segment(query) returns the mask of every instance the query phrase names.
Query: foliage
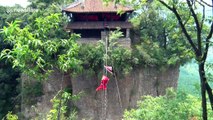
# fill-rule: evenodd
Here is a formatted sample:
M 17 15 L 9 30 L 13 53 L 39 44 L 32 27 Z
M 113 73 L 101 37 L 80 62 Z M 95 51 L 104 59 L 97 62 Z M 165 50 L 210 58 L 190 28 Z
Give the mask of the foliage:
M 104 48 L 103 44 L 99 42 L 100 43 L 96 43 L 98 44 L 94 46 L 93 44 L 83 44 L 79 45 L 78 59 L 81 61 L 81 70 L 85 69 L 89 69 L 94 71 L 94 72 L 98 73 L 101 68 L 102 65 L 103 67 L 103 60 Z
M 73 110 L 69 112 L 71 113 L 67 116 L 64 114 L 67 114 L 68 110 L 67 102 L 71 101 L 69 100 L 73 100 L 75 101 L 79 99 L 80 99 L 80 97 L 82 93 L 80 93 L 77 95 L 71 95 L 71 93 L 67 92 L 63 91 L 65 92 L 59 91 L 58 94 L 50 101 L 53 103 L 53 107 L 49 112 L 46 117 L 47 120 L 57 120 L 59 116 L 61 118 L 59 119 L 66 120 L 76 120 L 77 118 L 76 114 L 77 114 L 76 110 Z
M 208 81 L 213 82 L 213 63 L 211 62 L 209 63 L 207 63 L 206 66 L 206 72 Z
M 19 103 L 18 98 L 19 91 L 18 91 L 17 87 L 19 83 L 19 81 L 17 81 L 17 78 L 19 78 L 19 71 L 16 69 L 12 69 L 12 65 L 9 63 L 7 63 L 6 65 L 5 60 L 0 60 L 0 97 L 0 119 L 1 119 L 6 115 L 8 111 L 14 111 L 16 110 L 15 105 Z M 6 14 L 6 8 L 0 6 L 0 28 L 5 25 L 5 21 L 3 21 L 7 18 L 8 20 L 11 16 Z M 3 42 L 3 37 L 4 36 L 0 35 L 0 51 L 6 48 L 9 49 L 11 48 L 11 46 Z M 14 16 L 15 18 L 15 15 Z
M 83 93 L 81 92 L 77 95 L 70 95 L 72 94 L 66 91 L 59 91 L 57 95 L 52 99 L 51 100 L 51 101 L 53 105 L 52 109 L 50 110 L 48 114 L 42 115 L 44 114 L 39 112 L 41 111 L 34 111 L 38 113 L 38 115 L 35 119 L 34 117 L 35 120 L 39 119 L 46 120 L 55 120 L 59 119 L 66 120 L 77 120 L 77 112 L 73 107 L 73 110 L 69 110 L 67 104 L 68 106 L 68 102 L 73 101 L 79 100 Z M 8 112 L 8 113 L 3 120 L 18 120 L 18 116 L 14 114 L 11 113 L 13 112 Z
M 27 19 L 28 13 L 24 12 L 19 12 L 15 10 L 23 9 L 21 6 L 16 4 L 16 5 L 12 7 L 8 7 L 0 6 L 0 25 L 2 29 L 6 24 L 6 22 L 11 22 L 15 20 L 15 19 L 18 20 L 23 20 L 25 21 Z M 26 23 L 22 24 L 23 25 Z
M 205 65 L 208 54 L 209 48 L 211 44 L 210 44 L 213 33 L 213 23 L 212 18 L 211 18 L 209 23 L 211 24 L 210 27 L 205 26 L 206 22 L 204 21 L 209 21 L 205 16 L 206 15 L 205 10 L 205 5 L 206 3 L 202 1 L 201 2 L 197 1 L 193 1 L 187 0 L 185 2 L 181 1 L 167 1 L 158 0 L 162 5 L 166 7 L 169 11 L 173 13 L 177 19 L 179 25 L 182 30 L 182 32 L 187 39 L 188 42 L 193 50 L 195 57 L 194 57 L 198 63 L 199 67 L 198 71 L 199 73 L 201 85 L 202 106 L 202 111 L 203 109 L 202 115 L 203 119 L 206 120 L 208 119 L 207 112 L 207 102 L 206 91 L 208 94 L 208 96 L 211 103 L 212 111 L 213 109 L 213 96 L 212 89 L 209 84 L 206 75 Z M 199 7 L 204 11 L 200 12 L 196 12 L 198 11 L 198 7 Z M 185 7 L 187 9 L 182 9 Z M 186 15 L 187 17 L 182 17 Z
M 38 78 L 43 79 L 43 75 L 49 75 L 43 72 L 48 72 L 54 67 L 58 67 L 58 69 L 65 71 L 70 68 L 71 60 L 65 60 L 67 59 L 71 59 L 69 55 L 74 54 L 74 51 L 71 50 L 73 46 L 76 48 L 75 43 L 73 39 L 78 37 L 78 35 L 73 35 L 72 39 L 67 33 L 63 31 L 64 24 L 68 21 L 61 15 L 61 6 L 63 2 L 59 1 L 39 1 L 33 1 L 30 7 L 26 8 L 22 8 L 20 5 L 16 5 L 13 7 L 4 7 L 0 6 L 0 24 L 1 28 L 11 22 L 10 27 L 4 27 L 5 31 L 9 29 L 10 35 L 0 34 L 1 52 L 3 48 L 5 51 L 13 53 L 15 59 L 8 59 L 9 55 L 2 59 L 0 64 L 1 68 L 0 73 L 1 71 L 0 82 L 1 87 L 0 108 L 0 118 L 5 115 L 7 111 L 11 111 L 17 103 L 19 91 L 16 89 L 18 82 L 16 79 L 19 75 L 17 68 L 33 76 Z M 35 86 L 29 85 L 25 85 L 25 88 L 23 90 L 23 94 L 33 98 L 29 99 L 25 99 L 25 102 L 31 103 L 35 100 L 34 97 L 42 95 L 42 91 L 40 81 L 36 81 Z M 33 2 L 36 2 L 37 7 L 32 7 L 40 9 L 34 9 L 31 11 L 16 11 L 19 10 L 25 10 L 29 9 L 33 6 Z M 47 6 L 39 6 L 43 2 L 47 2 Z M 51 54 L 56 47 L 58 49 L 57 53 Z M 11 66 L 10 62 L 12 62 L 14 68 L 15 66 L 15 72 Z M 8 41 L 6 41 L 7 37 L 10 37 Z M 48 65 L 53 63 L 54 61 L 55 65 Z M 23 22 L 16 22 L 21 20 Z M 48 44 L 53 45 L 49 47 Z M 48 62 L 44 63 L 46 59 Z M 50 49 L 50 52 L 46 51 Z M 79 62 L 72 59 L 75 62 Z M 56 63 L 59 66 L 55 66 Z M 55 61 L 54 59 L 59 59 Z
M 16 95 L 17 96 L 19 92 L 16 88 L 18 84 L 18 81 L 15 80 L 19 77 L 19 73 L 18 71 L 14 71 L 10 66 L 4 65 L 1 63 L 0 62 L 1 67 L 0 72 L 0 103 L 0 119 L 7 114 L 7 111 L 15 110 L 14 109 L 15 104 L 17 101 Z
M 183 66 L 180 67 L 180 70 L 178 82 L 178 90 L 183 90 L 190 94 L 197 96 L 201 95 L 200 94 L 200 88 L 199 75 L 197 70 L 198 68 L 197 63 L 196 65 L 195 61 L 191 61 L 193 62 L 188 63 Z
M 147 2 L 149 3 L 144 3 L 139 7 L 137 8 L 141 11 L 135 14 L 131 20 L 134 26 L 134 31 L 136 36 L 140 37 L 139 44 L 140 45 L 136 45 L 135 55 L 139 58 L 140 58 L 139 64 L 144 64 L 150 66 L 163 66 L 181 64 L 185 63 L 193 57 L 193 55 L 190 48 L 188 43 L 186 41 L 182 41 L 184 38 L 181 34 L 180 28 L 179 30 L 177 26 L 173 15 L 167 12 L 164 12 L 164 9 L 157 4 L 152 2 L 153 3 Z
M 137 58 L 134 56 L 133 55 L 131 49 L 128 49 L 118 44 L 119 38 L 121 38 L 123 36 L 122 32 L 118 29 L 114 31 L 112 31 L 110 32 L 109 37 L 109 43 L 108 52 L 108 56 L 105 56 L 105 60 L 108 59 L 109 64 L 111 64 L 118 73 L 119 71 L 119 74 L 126 73 L 127 73 L 131 70 L 132 70 L 134 66 L 138 64 L 138 58 Z
M 110 31 L 109 36 L 109 44 L 107 52 L 108 52 L 106 56 L 106 49 L 104 40 L 99 41 L 96 45 L 92 44 L 84 44 L 80 45 L 79 53 L 78 54 L 78 59 L 82 62 L 80 62 L 83 69 L 88 69 L 92 70 L 96 73 L 97 73 L 102 69 L 104 64 L 107 60 L 108 63 L 107 64 L 114 67 L 115 70 L 120 74 L 124 73 L 128 73 L 133 67 L 133 66 L 137 64 L 137 58 L 133 58 L 132 53 L 130 49 L 127 49 L 120 45 L 118 43 L 119 38 L 123 36 L 119 29 L 115 31 Z
M 6 119 L 4 117 L 3 120 L 17 120 L 18 120 L 18 116 L 14 114 L 11 113 L 13 112 L 8 112 L 7 116 L 6 114 Z
M 178 81 L 178 90 L 183 90 L 190 94 L 197 96 L 200 96 L 200 89 L 199 74 L 197 70 L 198 68 L 198 66 L 195 60 L 194 60 L 189 63 L 185 64 L 185 65 L 180 67 L 180 73 Z M 209 54 L 210 54 L 207 59 L 208 59 L 206 65 L 206 73 L 208 81 L 209 82 L 211 87 L 213 87 L 212 80 L 213 80 L 212 77 L 212 73 L 213 75 L 212 69 L 213 67 L 210 65 L 212 65 L 212 61 L 211 63 L 213 57 L 211 55 L 213 53 L 209 52 Z
M 74 33 L 69 39 L 59 39 L 57 36 L 57 28 L 59 28 L 60 14 L 52 14 L 45 17 L 38 17 L 35 21 L 35 26 L 32 30 L 32 26 L 25 26 L 24 28 L 20 28 L 19 21 L 11 22 L 8 27 L 4 27 L 2 32 L 5 38 L 4 41 L 10 44 L 14 47 L 11 49 L 4 49 L 1 54 L 1 58 L 4 59 L 4 58 L 13 63 L 13 67 L 18 67 L 24 72 L 34 77 L 43 77 L 43 75 L 48 75 L 54 67 L 55 68 L 61 70 L 65 72 L 71 68 L 75 68 L 78 64 L 78 60 L 73 57 L 77 54 L 78 46 L 74 41 L 80 37 Z
M 186 120 L 193 119 L 200 120 L 202 119 L 201 115 L 202 111 L 200 104 L 201 104 L 201 99 L 186 93 L 182 92 L 177 93 L 172 89 L 168 89 L 166 95 L 157 97 L 148 96 L 144 96 L 141 101 L 138 102 L 138 108 L 136 109 L 126 110 L 124 114 L 124 119 L 129 120 L 172 120 L 170 119 L 177 120 Z M 210 112 L 209 113 L 209 119 L 213 118 L 213 116 L 212 112 Z M 212 109 L 208 108 L 209 112 L 210 110 Z

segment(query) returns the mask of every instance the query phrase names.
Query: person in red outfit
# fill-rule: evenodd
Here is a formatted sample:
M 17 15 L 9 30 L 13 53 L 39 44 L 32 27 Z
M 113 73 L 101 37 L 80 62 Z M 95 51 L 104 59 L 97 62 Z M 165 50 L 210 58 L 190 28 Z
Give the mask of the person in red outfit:
M 107 86 L 109 79 L 107 76 L 103 75 L 102 78 L 100 86 L 95 90 L 97 91 L 102 90 L 106 90 L 107 88 Z

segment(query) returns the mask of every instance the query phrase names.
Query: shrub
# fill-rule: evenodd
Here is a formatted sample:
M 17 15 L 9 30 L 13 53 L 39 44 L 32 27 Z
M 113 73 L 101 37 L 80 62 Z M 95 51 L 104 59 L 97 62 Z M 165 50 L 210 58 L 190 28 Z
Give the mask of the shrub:
M 190 119 L 201 120 L 202 118 L 202 113 L 201 102 L 200 98 L 187 94 L 183 92 L 176 93 L 173 89 L 168 89 L 166 95 L 157 97 L 147 96 L 142 97 L 142 100 L 138 102 L 138 108 L 136 109 L 126 110 L 124 114 L 124 119 L 127 120 L 192 120 Z M 213 120 L 213 114 L 210 108 L 208 108 L 209 112 L 209 120 Z
M 5 118 L 1 119 L 4 120 L 18 120 L 18 116 L 14 114 L 11 113 L 13 112 L 8 112 L 8 113 Z
M 68 108 L 67 103 L 71 100 L 75 100 L 73 101 L 79 100 L 81 95 L 83 94 L 81 93 L 80 93 L 77 95 L 71 95 L 71 93 L 64 91 L 59 91 L 57 95 L 52 99 L 51 100 L 51 101 L 53 105 L 52 109 L 50 110 L 48 114 L 47 114 L 45 119 L 48 120 L 55 120 L 59 119 L 64 120 L 76 120 L 77 118 L 77 111 L 75 110 L 69 111 Z M 66 115 L 67 114 L 69 115 Z

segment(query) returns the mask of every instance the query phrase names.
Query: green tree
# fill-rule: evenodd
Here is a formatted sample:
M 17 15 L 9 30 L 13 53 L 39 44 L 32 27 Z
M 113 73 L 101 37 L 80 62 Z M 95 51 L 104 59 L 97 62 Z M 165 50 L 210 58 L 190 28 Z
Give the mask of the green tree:
M 14 47 L 11 49 L 4 49 L 1 54 L 1 58 L 5 58 L 13 63 L 13 67 L 17 67 L 21 69 L 25 73 L 29 74 L 35 77 L 41 77 L 45 74 L 48 74 L 54 68 L 58 69 L 62 71 L 66 71 L 71 68 L 75 68 L 79 61 L 74 57 L 77 52 L 78 47 L 75 41 L 79 36 L 74 34 L 68 39 L 63 39 L 58 38 L 57 34 L 59 26 L 60 14 L 52 14 L 45 17 L 40 17 L 36 19 L 33 27 L 29 26 L 25 26 L 24 28 L 20 28 L 19 22 L 17 21 L 10 23 L 8 27 L 4 27 L 2 32 L 5 38 L 4 41 L 10 44 Z
M 79 39 L 79 35 L 74 34 L 67 38 L 67 36 L 63 36 L 63 34 L 59 34 L 62 32 L 60 27 L 61 19 L 62 15 L 57 13 L 48 15 L 36 18 L 34 24 L 29 24 L 22 28 L 20 26 L 20 22 L 18 21 L 13 22 L 4 27 L 1 32 L 4 38 L 4 42 L 12 46 L 11 49 L 4 48 L 1 53 L 1 58 L 6 60 L 12 63 L 13 67 L 20 69 L 24 73 L 38 79 L 43 80 L 49 75 L 49 73 L 56 69 L 57 69 L 63 73 L 67 72 L 69 70 L 78 68 L 79 61 L 74 57 L 77 55 L 78 47 L 74 40 Z
M 42 45 L 46 44 L 46 46 L 42 46 L 53 51 L 56 49 L 54 48 L 61 49 L 54 52 L 59 52 L 53 54 L 49 53 L 50 63 L 52 62 L 55 57 L 59 57 L 60 61 L 55 61 L 55 64 L 63 64 L 59 69 L 67 70 L 70 64 L 65 58 L 69 59 L 67 55 L 63 54 L 59 55 L 60 53 L 64 53 L 69 48 L 71 49 L 72 45 L 70 45 L 75 43 L 71 40 L 68 34 L 62 30 L 66 21 L 62 16 L 58 14 L 52 15 L 55 17 L 50 18 L 51 14 L 54 13 L 61 13 L 61 9 L 60 5 L 64 2 L 58 1 L 44 1 L 47 2 L 47 6 L 42 8 L 42 7 L 36 7 L 43 10 L 39 10 L 28 12 L 30 11 L 24 11 L 20 12 L 14 10 L 18 8 L 22 10 L 22 7 L 18 5 L 11 7 L 0 7 L 0 22 L 1 28 L 9 23 L 15 23 L 10 25 L 10 27 L 18 33 L 20 32 L 15 30 L 21 30 L 22 32 L 19 37 L 20 42 L 15 43 L 16 38 L 12 38 L 11 41 L 6 41 L 8 36 L 1 34 L 0 37 L 1 47 L 1 51 L 13 51 L 14 55 L 16 54 L 14 48 L 22 49 L 19 51 L 19 53 L 31 51 L 31 53 L 26 53 L 17 55 L 24 58 L 27 62 L 19 66 L 17 62 L 24 62 L 18 57 L 10 61 L 6 58 L 1 60 L 1 85 L 6 82 L 10 84 L 4 85 L 8 87 L 1 87 L 2 93 L 3 95 L 1 97 L 4 101 L 8 99 L 8 102 L 14 102 L 13 98 L 18 95 L 18 91 L 15 89 L 18 82 L 15 80 L 18 75 L 17 70 L 14 72 L 12 72 L 12 65 L 5 65 L 12 61 L 14 62 L 13 67 L 20 69 L 25 72 L 37 77 L 43 78 L 44 72 L 46 69 L 51 69 L 54 65 L 49 66 L 44 69 L 41 67 L 44 61 L 39 55 L 44 56 L 39 53 L 39 49 L 35 55 L 33 49 L 32 44 L 41 45 L 39 44 L 41 40 L 37 40 L 39 37 L 43 42 L 47 42 Z M 5 114 L 9 110 L 11 110 L 12 106 L 16 105 L 16 103 L 4 104 L 2 100 L 1 108 L 5 111 L 0 112 L 1 114 Z M 35 71 L 32 70 L 26 71 L 22 70 L 27 68 L 31 68 L 34 64 L 35 61 L 27 61 L 26 56 L 31 55 L 34 57 L 38 57 L 34 67 L 33 67 Z M 51 26 L 58 26 L 56 30 L 52 29 L 48 34 L 47 32 Z M 32 31 L 40 27 L 40 34 L 35 34 L 36 31 Z M 27 39 L 30 39 L 35 42 L 33 43 L 28 43 L 32 45 L 27 45 Z M 50 24 L 49 21 L 54 22 L 55 25 L 51 25 L 47 26 L 46 24 Z M 69 55 L 74 54 L 74 51 L 69 50 Z M 62 46 L 55 46 L 60 41 Z M 73 35 L 72 39 L 77 38 L 77 35 Z M 20 20 L 23 22 L 12 22 L 16 20 Z M 53 46 L 46 47 L 49 43 Z M 47 21 L 41 21 L 44 17 Z M 79 61 L 71 59 L 76 63 Z M 19 36 L 15 32 L 14 36 Z M 51 40 L 56 42 L 50 43 Z M 4 89 L 6 88 L 11 89 L 11 90 Z M 39 17 L 43 15 L 43 18 Z M 6 59 L 7 63 L 4 63 Z M 11 95 L 8 93 L 14 93 Z M 8 98 L 5 98 L 5 94 Z M 42 28 L 47 28 L 45 30 Z M 23 46 L 23 47 L 18 46 L 20 45 Z M 39 47 L 43 50 L 41 46 Z M 8 105 L 8 108 L 5 107 Z M 45 24 L 44 26 L 41 24 Z M 32 63 L 30 66 L 30 62 Z M 43 39 L 42 37 L 44 34 Z M 73 47 L 77 48 L 76 46 Z M 66 65 L 65 67 L 64 62 Z M 13 60 L 17 61 L 15 62 Z M 52 71 L 48 70 L 46 71 Z M 30 35 L 25 35 L 28 34 Z M 46 50 L 45 53 L 46 55 Z
M 0 60 L 0 92 L 1 90 L 0 97 L 0 119 L 1 119 L 6 115 L 8 111 L 13 111 L 17 109 L 18 108 L 14 107 L 19 105 L 19 96 L 18 96 L 20 92 L 17 88 L 19 83 L 20 82 L 16 79 L 20 77 L 19 72 L 17 69 L 13 69 L 11 63 L 8 62 L 7 63 L 5 59 L 4 60 Z M 0 6 L 0 28 L 2 28 L 5 24 L 6 26 L 5 21 L 6 19 L 11 20 L 12 18 L 13 17 L 7 14 L 7 9 L 9 9 L 9 7 L 4 7 Z M 3 41 L 3 37 L 4 36 L 0 35 L 0 51 L 1 51 L 6 48 L 9 49 L 12 47 L 8 44 L 5 44 Z M 17 7 L 12 7 L 15 8 Z M 12 8 L 11 6 L 10 8 Z
M 134 33 L 136 37 L 137 35 L 139 39 L 140 40 L 136 42 L 136 46 L 135 55 L 139 58 L 140 62 L 138 63 L 143 64 L 144 64 L 152 66 L 160 66 L 162 67 L 186 63 L 187 61 L 191 59 L 193 55 L 191 51 L 191 49 L 187 43 L 186 45 L 186 41 L 182 41 L 183 37 L 175 22 L 174 16 L 168 13 L 162 13 L 163 9 L 163 8 L 152 2 L 153 3 L 145 3 L 141 4 L 140 8 L 137 8 L 141 11 L 137 13 L 136 13 L 131 20 L 134 26 Z
M 9 111 L 16 110 L 14 109 L 17 104 L 19 99 L 17 97 L 19 94 L 19 90 L 18 92 L 17 86 L 19 82 L 15 79 L 19 78 L 19 71 L 17 70 L 12 69 L 12 66 L 9 64 L 5 64 L 5 62 L 3 59 L 0 63 L 1 68 L 0 69 L 0 101 L 0 119 L 4 117 L 7 113 Z
M 170 1 L 166 2 L 161 0 L 157 0 L 167 8 L 175 15 L 177 19 L 182 32 L 193 49 L 196 61 L 198 62 L 199 68 L 199 73 L 201 85 L 202 104 L 203 112 L 203 120 L 207 120 L 207 107 L 206 92 L 208 93 L 211 104 L 213 111 L 213 97 L 212 90 L 208 82 L 206 75 L 205 64 L 208 53 L 209 48 L 213 32 L 213 21 L 211 18 L 208 22 L 210 23 L 210 27 L 208 29 L 205 25 L 205 21 L 208 20 L 205 16 L 205 5 L 206 3 L 202 1 L 193 1 L 187 0 L 183 2 L 184 1 Z M 188 14 L 188 18 L 192 18 L 193 22 L 193 24 L 189 23 L 187 18 L 181 16 L 185 15 L 184 13 Z M 199 8 L 198 7 L 202 8 L 203 11 L 200 13 L 195 11 Z M 184 7 L 187 9 L 182 9 Z M 182 11 L 185 10 L 184 12 Z

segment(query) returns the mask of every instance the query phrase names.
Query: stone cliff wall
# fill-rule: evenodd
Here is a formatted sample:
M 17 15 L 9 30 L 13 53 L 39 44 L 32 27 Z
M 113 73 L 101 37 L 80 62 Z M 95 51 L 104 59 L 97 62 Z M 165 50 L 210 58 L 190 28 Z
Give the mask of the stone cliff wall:
M 154 68 L 149 68 L 139 69 L 135 70 L 128 75 L 124 77 L 118 77 L 118 84 L 123 108 L 119 105 L 118 92 L 117 92 L 115 80 L 111 76 L 108 84 L 107 95 L 107 120 L 117 120 L 121 119 L 122 114 L 125 109 L 136 107 L 137 101 L 144 95 L 149 95 L 156 96 L 165 94 L 165 88 L 172 87 L 176 88 L 179 74 L 179 66 L 174 66 L 176 67 L 171 67 L 164 71 L 159 71 Z M 86 72 L 76 78 L 72 78 L 73 94 L 77 94 L 81 91 L 85 91 L 85 94 L 80 100 L 75 102 L 75 106 L 79 109 L 79 119 L 85 118 L 86 119 L 90 118 L 96 120 L 101 120 L 102 115 L 103 113 L 102 109 L 105 103 L 104 92 L 100 91 L 96 92 L 95 90 L 100 83 L 101 76 L 98 77 L 94 75 L 88 75 Z
M 109 74 L 110 80 L 108 84 L 107 95 L 107 103 L 106 118 L 109 120 L 118 120 L 122 119 L 122 115 L 125 108 L 126 109 L 136 107 L 137 101 L 144 95 L 149 95 L 156 96 L 165 94 L 165 88 L 172 87 L 176 88 L 179 74 L 179 66 L 174 66 L 176 67 L 171 67 L 164 71 L 160 71 L 155 68 L 146 68 L 136 69 L 132 71 L 129 75 L 123 76 L 117 76 L 122 105 L 122 109 L 119 103 L 118 94 L 116 86 L 115 79 Z M 100 91 L 96 92 L 95 89 L 99 86 L 101 79 L 101 74 L 99 75 L 92 74 L 85 70 L 81 75 L 73 77 L 67 74 L 64 79 L 63 87 L 72 87 L 73 94 L 77 94 L 80 92 L 84 92 L 84 94 L 79 101 L 75 101 L 74 104 L 78 109 L 78 116 L 79 120 L 86 119 L 97 120 L 101 120 L 105 112 L 104 107 L 105 101 L 104 96 L 104 92 Z M 60 89 L 61 81 L 61 77 L 62 77 L 60 73 L 56 71 L 49 78 L 49 80 L 44 83 L 43 88 L 44 94 L 39 101 L 36 106 L 39 112 L 44 113 L 48 112 L 51 107 L 50 99 L 54 97 Z M 27 109 L 24 111 L 30 115 L 30 109 Z

